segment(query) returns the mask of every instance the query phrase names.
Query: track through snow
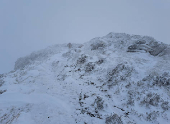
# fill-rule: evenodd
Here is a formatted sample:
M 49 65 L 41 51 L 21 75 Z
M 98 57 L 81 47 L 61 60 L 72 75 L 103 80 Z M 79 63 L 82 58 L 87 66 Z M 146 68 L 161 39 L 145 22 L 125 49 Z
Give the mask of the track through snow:
M 170 59 L 169 46 L 159 42 L 150 37 L 145 36 L 122 34 L 124 33 L 110 33 L 102 38 L 95 38 L 84 44 L 70 44 L 56 45 L 40 51 L 32 53 L 28 56 L 21 58 L 16 61 L 15 70 L 8 73 L 0 75 L 0 124 L 76 124 L 74 123 L 83 124 L 148 124 L 152 123 L 157 124 L 161 123 L 166 124 L 170 124 L 170 73 Z

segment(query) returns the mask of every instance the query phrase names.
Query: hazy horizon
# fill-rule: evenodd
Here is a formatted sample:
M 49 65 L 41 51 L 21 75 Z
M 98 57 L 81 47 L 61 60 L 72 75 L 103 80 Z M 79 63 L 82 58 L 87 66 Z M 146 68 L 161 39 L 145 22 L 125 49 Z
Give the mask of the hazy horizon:
M 130 0 L 126 1 L 120 0 L 110 0 L 106 1 L 100 0 L 94 0 L 92 1 L 88 0 L 84 1 L 74 0 L 65 0 L 61 1 L 57 0 L 53 0 L 49 1 L 45 0 L 31 0 L 27 1 L 19 0 L 11 1 L 13 0 L 0 0 L 0 44 L 1 42 L 0 51 L 0 74 L 8 72 L 13 69 L 15 61 L 20 57 L 30 54 L 31 52 L 39 50 L 55 44 L 70 43 L 83 43 L 88 41 L 95 37 L 101 37 L 106 35 L 111 32 L 120 33 L 134 34 L 139 35 L 145 35 L 153 37 L 157 40 L 165 43 L 170 44 L 170 24 L 169 26 L 170 18 L 170 1 L 166 0 L 158 1 L 150 1 L 146 0 L 138 1 Z

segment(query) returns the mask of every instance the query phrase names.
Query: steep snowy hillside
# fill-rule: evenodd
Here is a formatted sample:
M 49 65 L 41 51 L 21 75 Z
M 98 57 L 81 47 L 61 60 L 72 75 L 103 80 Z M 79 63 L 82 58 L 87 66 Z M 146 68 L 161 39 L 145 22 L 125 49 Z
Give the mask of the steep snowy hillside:
M 170 124 L 170 45 L 165 44 L 157 41 L 152 37 L 135 35 L 130 35 L 122 33 L 110 33 L 103 37 L 95 38 L 84 44 L 70 44 L 56 45 L 33 53 L 28 56 L 18 59 L 15 64 L 15 70 L 8 73 L 0 75 L 0 124 L 76 124 L 133 124 Z

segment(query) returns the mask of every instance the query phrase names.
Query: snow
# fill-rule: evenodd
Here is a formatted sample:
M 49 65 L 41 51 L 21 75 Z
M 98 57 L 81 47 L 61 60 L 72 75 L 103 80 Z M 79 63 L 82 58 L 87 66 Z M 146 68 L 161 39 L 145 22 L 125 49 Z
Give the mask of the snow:
M 79 44 L 65 45 L 56 45 L 33 53 L 28 56 L 21 58 L 17 60 L 15 70 L 3 75 L 0 80 L 5 82 L 0 87 L 1 94 L 0 95 L 0 123 L 3 124 L 60 124 L 72 124 L 76 123 L 81 124 L 97 124 L 110 123 L 106 121 L 106 117 L 114 117 L 113 121 L 116 123 L 135 123 L 140 124 L 144 123 L 148 124 L 153 123 L 157 123 L 170 124 L 170 105 L 165 103 L 170 101 L 170 96 L 169 85 L 152 85 L 156 77 L 158 78 L 162 76 L 164 72 L 170 73 L 170 58 L 163 56 L 154 56 L 146 52 L 141 51 L 135 52 L 127 52 L 128 47 L 137 41 L 144 40 L 148 43 L 155 41 L 153 38 L 139 35 L 130 35 L 122 33 L 110 33 L 103 37 L 95 38 L 88 42 L 81 45 Z M 81 59 L 85 59 L 81 63 L 76 62 Z M 168 75 L 166 79 L 168 82 Z M 81 57 L 86 56 L 85 58 Z

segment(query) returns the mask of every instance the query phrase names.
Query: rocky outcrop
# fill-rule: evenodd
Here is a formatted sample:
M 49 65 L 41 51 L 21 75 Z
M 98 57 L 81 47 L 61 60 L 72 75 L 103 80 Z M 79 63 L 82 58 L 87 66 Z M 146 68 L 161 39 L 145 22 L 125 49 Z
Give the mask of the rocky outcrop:
M 170 48 L 167 44 L 160 43 L 156 41 L 153 41 L 147 42 L 144 40 L 141 40 L 137 41 L 133 44 L 129 46 L 127 52 L 138 52 L 143 51 L 148 52 L 152 55 L 155 56 L 169 54 L 167 51 L 167 48 Z M 160 54 L 163 53 L 165 54 Z

